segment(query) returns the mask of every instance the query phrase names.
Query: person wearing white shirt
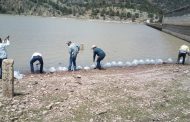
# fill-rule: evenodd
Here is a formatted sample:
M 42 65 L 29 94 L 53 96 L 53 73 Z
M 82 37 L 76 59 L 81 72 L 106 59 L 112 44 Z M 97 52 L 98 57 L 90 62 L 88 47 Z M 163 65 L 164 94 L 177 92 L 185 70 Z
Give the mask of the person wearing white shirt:
M 42 54 L 41 54 L 37 52 L 33 53 L 33 54 L 31 58 L 30 63 L 31 73 L 34 73 L 34 67 L 33 65 L 37 60 L 40 64 L 40 73 L 43 73 L 43 61 Z
M 182 60 L 182 64 L 185 64 L 186 55 L 188 55 L 186 54 L 190 55 L 190 50 L 188 46 L 186 45 L 182 45 L 179 50 L 177 62 L 179 65 L 181 57 L 184 58 Z
M 0 80 L 2 77 L 2 63 L 4 59 L 7 59 L 7 54 L 6 47 L 10 45 L 9 38 L 9 36 L 7 37 L 3 40 L 0 38 L 0 69 L 1 67 L 0 72 Z

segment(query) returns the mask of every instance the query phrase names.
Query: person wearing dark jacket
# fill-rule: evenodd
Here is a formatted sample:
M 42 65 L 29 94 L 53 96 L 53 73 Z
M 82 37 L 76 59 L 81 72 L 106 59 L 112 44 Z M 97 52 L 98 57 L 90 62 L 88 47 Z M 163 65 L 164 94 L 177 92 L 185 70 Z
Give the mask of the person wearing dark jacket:
M 104 69 L 101 67 L 101 63 L 100 62 L 104 59 L 106 55 L 104 51 L 100 48 L 99 48 L 95 45 L 92 46 L 93 52 L 93 62 L 95 62 L 96 54 L 98 56 L 97 61 L 96 60 L 97 64 L 95 68 L 96 70 L 96 68 L 102 70 L 100 69 Z

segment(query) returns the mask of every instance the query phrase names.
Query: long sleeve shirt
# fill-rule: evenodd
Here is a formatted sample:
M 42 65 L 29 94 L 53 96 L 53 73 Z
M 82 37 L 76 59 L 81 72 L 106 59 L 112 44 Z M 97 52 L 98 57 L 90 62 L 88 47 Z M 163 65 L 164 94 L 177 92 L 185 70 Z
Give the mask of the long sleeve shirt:
M 10 43 L 8 39 L 4 40 L 1 44 L 0 42 L 0 59 L 4 59 L 7 58 L 7 54 L 6 47 L 10 45 Z
M 106 55 L 104 51 L 102 49 L 98 48 L 94 48 L 93 51 L 93 61 L 95 61 L 96 55 L 100 57 L 104 57 Z
M 182 53 L 189 53 L 189 47 L 186 45 L 182 45 L 179 50 L 181 54 Z
M 73 57 L 77 56 L 78 52 L 79 54 L 80 46 L 74 43 L 70 43 L 72 44 L 69 46 L 69 52 L 70 56 L 75 56 Z

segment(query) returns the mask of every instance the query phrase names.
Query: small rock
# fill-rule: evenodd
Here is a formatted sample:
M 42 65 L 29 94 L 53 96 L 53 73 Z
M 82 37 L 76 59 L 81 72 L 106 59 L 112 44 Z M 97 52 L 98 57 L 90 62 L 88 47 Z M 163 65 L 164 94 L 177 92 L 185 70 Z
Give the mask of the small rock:
M 189 73 L 189 70 L 187 70 L 183 72 L 186 74 Z
M 13 100 L 12 102 L 12 106 L 14 104 L 18 104 L 20 102 L 17 100 Z
M 0 108 L 4 106 L 3 105 L 0 101 Z
M 48 111 L 43 111 L 42 115 L 43 114 L 44 115 L 48 113 Z
M 16 113 L 20 116 L 24 113 L 22 112 L 24 111 L 20 110 Z
M 76 78 L 81 78 L 81 75 L 77 75 Z
M 86 66 L 85 68 L 84 66 L 84 70 L 90 70 L 90 67 Z
M 60 89 L 56 88 L 55 91 L 56 89 L 56 91 Z
M 13 122 L 19 119 L 17 118 L 19 117 L 12 117 L 14 118 L 10 118 Z
M 70 106 L 67 108 L 70 110 L 73 108 Z
M 154 121 L 159 121 L 159 119 L 154 119 L 151 121 L 156 122 Z
M 55 105 L 59 105 L 60 103 L 61 102 L 56 102 Z
M 62 106 L 60 109 L 60 112 L 63 112 L 64 110 L 64 108 Z
M 109 111 L 106 110 L 104 111 L 102 111 L 96 114 L 99 115 L 105 114 Z
M 13 112 L 17 111 L 16 110 L 16 108 L 9 109 Z
M 25 118 L 25 121 L 29 120 L 29 118 Z
M 37 83 L 39 82 L 35 81 L 31 84 L 34 85 L 39 84 Z
M 80 84 L 81 86 L 82 84 L 82 82 L 78 81 L 76 83 Z
M 175 69 L 174 72 L 179 72 L 179 69 Z
M 47 107 L 46 105 L 46 109 L 51 110 L 53 107 L 53 103 L 49 104 Z
M 90 122 L 93 122 L 93 118 L 92 119 L 91 117 Z
M 70 92 L 74 92 L 74 90 L 70 90 Z

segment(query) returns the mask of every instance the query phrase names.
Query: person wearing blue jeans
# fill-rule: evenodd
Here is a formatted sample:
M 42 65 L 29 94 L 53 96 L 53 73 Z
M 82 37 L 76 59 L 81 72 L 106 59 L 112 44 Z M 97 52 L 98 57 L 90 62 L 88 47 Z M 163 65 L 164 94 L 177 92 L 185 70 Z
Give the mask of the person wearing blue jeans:
M 73 69 L 75 72 L 76 68 L 76 60 L 77 56 L 72 56 L 71 54 L 69 61 L 69 65 L 68 69 L 70 72 L 73 64 Z
M 76 62 L 77 54 L 79 53 L 80 47 L 80 46 L 70 41 L 69 40 L 66 44 L 68 45 L 69 49 L 69 56 L 70 54 L 69 62 L 68 71 L 72 71 L 72 65 L 73 67 L 73 71 L 76 71 Z
M 34 73 L 34 67 L 33 65 L 37 60 L 40 64 L 40 73 L 43 73 L 43 59 L 41 54 L 37 52 L 35 52 L 32 56 L 30 62 L 31 73 Z
M 96 70 L 96 68 L 100 70 L 104 68 L 101 67 L 101 63 L 100 62 L 104 59 L 106 55 L 104 51 L 100 48 L 99 48 L 95 45 L 92 46 L 93 52 L 93 62 L 95 62 L 96 54 L 98 56 L 97 61 L 96 60 L 97 64 L 95 68 Z

